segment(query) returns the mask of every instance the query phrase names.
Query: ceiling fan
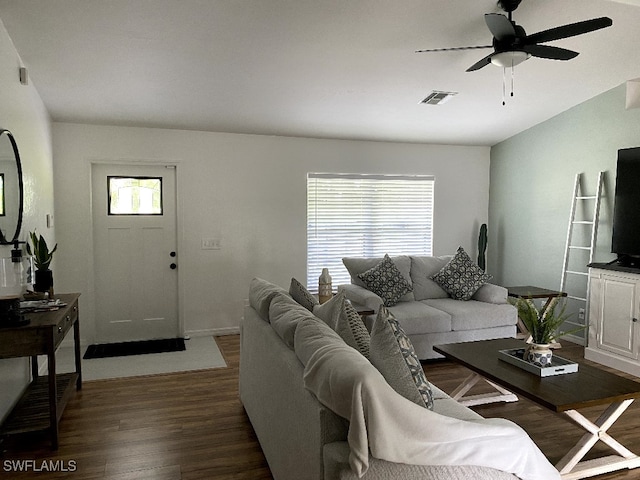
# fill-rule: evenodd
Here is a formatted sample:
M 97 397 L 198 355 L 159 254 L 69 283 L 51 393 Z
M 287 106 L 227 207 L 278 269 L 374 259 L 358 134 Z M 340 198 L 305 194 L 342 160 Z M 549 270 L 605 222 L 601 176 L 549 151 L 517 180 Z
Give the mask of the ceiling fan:
M 494 52 L 486 56 L 468 68 L 467 72 L 479 70 L 487 65 L 492 64 L 506 68 L 514 66 L 526 60 L 532 56 L 541 58 L 559 60 L 569 60 L 577 56 L 578 52 L 562 48 L 540 44 L 552 41 L 579 35 L 611 26 L 613 22 L 609 17 L 601 17 L 561 26 L 527 35 L 524 29 L 512 20 L 512 12 L 517 9 L 522 0 L 499 0 L 497 5 L 509 15 L 493 13 L 485 15 L 485 21 L 493 37 L 492 45 L 417 50 L 416 53 L 449 51 L 493 48 Z

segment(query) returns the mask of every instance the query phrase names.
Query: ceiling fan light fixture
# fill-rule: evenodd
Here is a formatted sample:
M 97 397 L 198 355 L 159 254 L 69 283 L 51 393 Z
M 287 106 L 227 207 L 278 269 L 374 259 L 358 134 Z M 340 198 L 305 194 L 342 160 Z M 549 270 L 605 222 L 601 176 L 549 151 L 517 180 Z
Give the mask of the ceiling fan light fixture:
M 515 66 L 523 62 L 532 56 L 527 52 L 515 50 L 516 51 L 508 51 L 497 53 L 491 56 L 490 61 L 493 65 L 505 68 L 510 68 Z

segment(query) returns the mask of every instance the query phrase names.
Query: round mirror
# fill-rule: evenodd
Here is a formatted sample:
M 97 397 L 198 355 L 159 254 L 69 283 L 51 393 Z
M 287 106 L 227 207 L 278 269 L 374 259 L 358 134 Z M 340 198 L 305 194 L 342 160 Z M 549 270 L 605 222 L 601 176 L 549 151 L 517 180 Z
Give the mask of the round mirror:
M 14 138 L 10 131 L 4 129 L 0 129 L 0 244 L 11 244 L 18 239 L 21 229 L 23 209 L 23 189 L 22 168 L 18 148 Z

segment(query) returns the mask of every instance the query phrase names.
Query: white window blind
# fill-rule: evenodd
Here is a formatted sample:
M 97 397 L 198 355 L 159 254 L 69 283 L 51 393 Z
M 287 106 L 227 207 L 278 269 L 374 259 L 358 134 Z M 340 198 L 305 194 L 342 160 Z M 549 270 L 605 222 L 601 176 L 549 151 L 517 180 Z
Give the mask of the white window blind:
M 342 257 L 382 257 L 386 252 L 390 255 L 411 254 L 432 255 L 434 176 L 407 176 L 309 173 L 307 177 L 307 285 L 313 292 L 317 287 L 322 268 L 329 268 L 334 286 L 350 282 L 349 274 L 342 264 Z

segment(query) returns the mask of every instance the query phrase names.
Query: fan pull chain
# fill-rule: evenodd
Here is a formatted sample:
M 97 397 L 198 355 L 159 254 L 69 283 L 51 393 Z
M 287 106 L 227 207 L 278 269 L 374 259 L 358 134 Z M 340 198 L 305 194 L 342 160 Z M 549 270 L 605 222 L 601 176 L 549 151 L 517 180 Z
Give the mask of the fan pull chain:
M 502 105 L 505 106 L 506 104 L 505 98 L 506 94 L 506 67 L 503 68 L 502 88 Z
M 502 91 L 502 105 L 505 106 L 506 104 L 506 84 L 507 82 L 506 77 L 506 73 L 507 67 L 503 68 Z M 514 97 L 514 77 L 515 79 L 514 65 L 512 64 L 510 68 L 511 72 L 510 85 L 510 97 Z
M 512 63 L 511 70 L 511 89 L 510 96 L 513 97 L 514 95 L 514 85 L 515 69 L 513 64 Z

